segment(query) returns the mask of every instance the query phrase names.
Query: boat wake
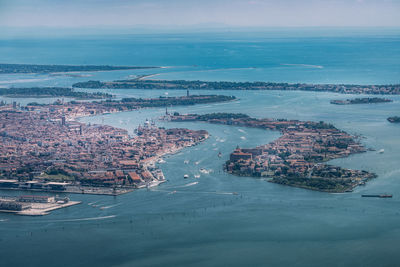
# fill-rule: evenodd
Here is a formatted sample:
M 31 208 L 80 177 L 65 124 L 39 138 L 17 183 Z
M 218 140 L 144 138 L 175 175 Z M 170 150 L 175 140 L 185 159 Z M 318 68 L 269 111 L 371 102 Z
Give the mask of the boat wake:
M 320 65 L 304 64 L 282 64 L 280 65 L 287 66 L 298 66 L 312 68 L 316 68 L 320 69 L 324 68 L 324 67 Z
M 173 191 L 168 190 L 163 190 L 157 189 L 151 191 L 161 192 L 165 192 L 169 194 L 167 195 L 177 194 L 175 193 L 192 194 L 202 194 L 219 195 L 238 195 L 238 193 L 236 192 L 227 192 L 209 191 L 185 191 L 171 190 Z
M 46 222 L 44 223 L 49 223 L 66 222 L 72 222 L 85 221 L 89 221 L 104 220 L 114 218 L 118 216 L 116 215 L 110 215 L 106 216 L 92 217 L 85 218 L 67 219 L 62 220 L 58 220 L 40 221 L 40 223 Z
M 186 187 L 193 186 L 199 183 L 200 182 L 191 182 L 193 183 L 189 183 L 182 186 L 182 187 Z
M 107 209 L 121 205 L 123 203 L 119 203 L 114 205 L 104 206 L 100 207 L 101 210 Z
M 214 139 L 218 142 L 221 142 L 222 143 L 226 141 L 227 140 L 219 137 L 217 137 Z
M 174 186 L 168 187 L 172 189 L 179 188 L 183 188 L 193 186 L 199 183 L 200 182 L 192 182 L 190 183 L 178 186 Z M 162 190 L 157 189 L 153 190 L 151 191 L 164 191 L 166 190 Z M 175 191 L 176 193 L 175 189 L 174 191 L 172 191 L 173 193 Z M 167 192 L 171 192 L 171 191 L 165 191 Z

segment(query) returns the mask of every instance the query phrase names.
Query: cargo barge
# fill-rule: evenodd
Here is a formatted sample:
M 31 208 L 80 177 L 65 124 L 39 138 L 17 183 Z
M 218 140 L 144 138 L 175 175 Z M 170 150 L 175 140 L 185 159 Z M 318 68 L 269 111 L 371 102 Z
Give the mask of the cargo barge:
M 383 198 L 392 198 L 392 195 L 390 194 L 363 194 L 362 197 L 368 197 Z

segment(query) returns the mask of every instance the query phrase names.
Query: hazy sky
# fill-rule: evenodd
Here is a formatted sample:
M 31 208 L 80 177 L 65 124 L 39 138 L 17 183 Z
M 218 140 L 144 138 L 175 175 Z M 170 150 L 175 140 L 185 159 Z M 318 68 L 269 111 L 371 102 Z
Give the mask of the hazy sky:
M 197 1 L 193 0 L 0 0 L 0 26 L 23 27 L 36 26 L 70 27 L 125 26 L 134 27 L 163 25 L 168 27 L 197 25 L 206 27 L 219 26 L 247 27 L 260 26 L 264 27 L 289 26 L 400 26 L 400 0 L 201 0 Z

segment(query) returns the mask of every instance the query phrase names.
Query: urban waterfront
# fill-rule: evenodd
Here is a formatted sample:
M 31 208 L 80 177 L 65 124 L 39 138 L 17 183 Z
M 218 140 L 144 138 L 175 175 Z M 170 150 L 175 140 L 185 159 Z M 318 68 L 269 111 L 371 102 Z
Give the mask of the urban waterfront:
M 62 263 L 67 266 L 203 266 L 242 265 L 307 266 L 396 266 L 400 258 L 397 251 L 400 240 L 400 199 L 400 170 L 398 166 L 400 155 L 400 125 L 389 123 L 385 118 L 398 114 L 400 107 L 400 96 L 384 96 L 394 102 L 369 105 L 331 105 L 330 100 L 372 96 L 364 95 L 344 95 L 333 93 L 266 91 L 193 91 L 192 94 L 235 95 L 238 100 L 233 102 L 174 107 L 170 110 L 182 113 L 199 113 L 226 112 L 245 113 L 254 118 L 278 118 L 328 122 L 349 133 L 362 136 L 361 142 L 364 146 L 375 150 L 328 162 L 346 168 L 361 169 L 376 173 L 378 177 L 350 193 L 332 194 L 273 184 L 263 179 L 233 176 L 224 172 L 222 166 L 236 146 L 250 148 L 271 142 L 280 137 L 280 132 L 194 122 L 172 122 L 156 121 L 157 125 L 169 128 L 182 127 L 194 130 L 206 129 L 211 135 L 206 141 L 165 158 L 165 163 L 158 164 L 168 181 L 149 190 L 143 189 L 119 196 L 72 195 L 74 200 L 83 202 L 79 205 L 54 211 L 45 217 L 23 217 L 0 213 L 0 246 L 1 266 L 54 266 Z M 125 129 L 133 136 L 135 127 L 149 119 L 155 120 L 165 114 L 165 108 L 149 108 L 139 110 L 81 118 L 80 122 L 104 124 Z M 45 75 L 4 75 L 14 81 L 4 86 L 17 85 L 16 80 L 37 77 L 40 81 L 29 81 L 23 84 L 69 86 L 73 83 L 87 78 L 60 77 L 52 78 Z M 187 93 L 182 90 L 142 90 L 102 89 L 101 92 L 112 93 L 120 97 L 142 97 L 181 96 Z M 136 74 L 153 73 L 147 71 L 117 71 L 110 73 L 92 73 L 100 80 L 113 80 Z M 393 193 L 393 199 L 364 199 L 361 194 Z M 398 63 L 394 63 L 394 74 L 387 80 L 380 78 L 375 83 L 398 82 Z M 208 79 L 227 79 L 228 71 L 219 77 L 213 72 Z M 187 78 L 188 72 L 180 76 L 175 73 L 163 78 Z M 316 81 L 318 68 L 305 79 Z M 2 195 L 19 195 L 23 192 L 2 191 Z M 340 74 L 332 75 L 331 82 L 342 80 Z M 34 99 L 38 101 L 52 102 L 56 99 Z M 365 73 L 365 79 L 370 83 L 372 78 Z M 17 102 L 33 101 L 16 98 Z M 165 66 L 173 62 L 158 62 Z M 288 74 L 280 70 L 281 78 Z M 255 70 L 248 80 L 254 80 Z M 355 82 L 365 80 L 360 75 Z M 301 69 L 297 75 L 301 76 L 305 70 Z M 236 70 L 229 78 L 235 79 Z M 343 82 L 348 82 L 350 78 L 343 77 Z M 264 79 L 268 81 L 271 76 L 266 75 Z M 188 179 L 182 178 L 186 174 L 190 175 Z M 342 65 L 351 64 L 345 60 Z M 15 99 L 2 97 L 8 101 Z M 385 153 L 378 153 L 383 148 Z

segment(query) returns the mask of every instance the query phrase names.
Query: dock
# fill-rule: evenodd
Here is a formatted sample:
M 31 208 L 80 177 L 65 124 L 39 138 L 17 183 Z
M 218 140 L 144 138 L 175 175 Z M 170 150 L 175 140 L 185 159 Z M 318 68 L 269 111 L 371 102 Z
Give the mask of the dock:
M 76 185 L 71 183 L 65 182 L 49 182 L 31 181 L 27 181 L 21 182 L 17 180 L 7 179 L 0 179 L 0 190 L 5 190 L 28 191 L 38 192 L 61 193 L 82 194 L 105 195 L 109 195 L 114 196 L 128 193 L 133 191 L 136 188 L 130 187 L 101 187 L 81 185 Z
M 0 212 L 12 213 L 17 215 L 34 216 L 39 216 L 48 215 L 51 211 L 76 205 L 81 203 L 81 201 L 70 201 L 69 198 L 61 198 L 49 196 L 35 195 L 24 195 L 17 197 L 0 197 Z

